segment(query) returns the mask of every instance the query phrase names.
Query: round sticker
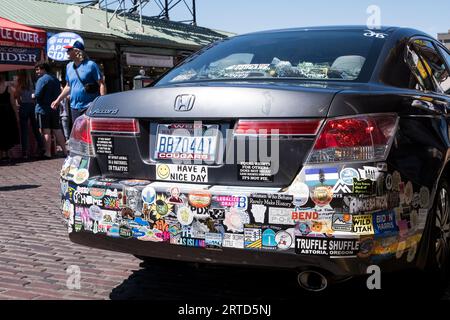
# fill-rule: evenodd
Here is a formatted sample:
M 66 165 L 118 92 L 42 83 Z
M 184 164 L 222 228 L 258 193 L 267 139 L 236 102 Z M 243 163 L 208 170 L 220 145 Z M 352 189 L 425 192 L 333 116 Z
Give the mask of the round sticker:
M 162 165 L 157 165 L 156 172 L 159 179 L 165 180 L 169 178 L 170 174 L 170 170 L 169 166 L 165 164 L 160 164 Z
M 293 197 L 293 202 L 294 206 L 296 206 L 300 207 L 304 205 L 308 202 L 309 198 L 309 192 L 310 194 L 309 188 L 305 183 L 299 182 L 300 183 L 296 183 L 289 191 L 289 195 L 290 193 Z
M 194 216 L 193 212 L 187 207 L 186 206 L 182 206 L 178 208 L 177 212 L 177 216 L 178 220 L 182 225 L 186 225 L 186 226 L 191 224 L 193 220 Z
M 93 205 L 91 207 L 90 205 L 89 212 L 90 218 L 95 221 L 100 221 L 103 219 L 103 215 L 102 211 L 99 206 Z
M 429 205 L 430 195 L 429 189 L 426 187 L 421 187 L 420 192 L 420 207 L 423 208 L 428 208 Z
M 228 229 L 229 231 L 234 232 L 243 232 L 243 230 L 244 224 L 248 224 L 250 219 L 249 218 L 248 214 L 245 212 L 236 210 L 235 208 L 231 208 L 230 211 L 225 213 L 225 219 L 223 223 Z
M 332 187 L 330 186 L 318 186 L 313 190 L 312 199 L 315 204 L 319 206 L 325 206 L 329 204 L 332 201 L 333 197 Z
M 409 181 L 408 181 L 405 187 L 405 202 L 407 205 L 411 204 L 411 202 L 413 198 L 413 187 L 411 182 Z
M 89 191 L 90 195 L 96 199 L 102 199 L 104 196 L 106 192 L 106 189 L 93 187 L 94 188 L 90 188 Z
M 197 191 L 195 192 L 190 192 L 188 196 L 188 200 L 190 205 L 196 208 L 204 208 L 209 206 L 211 202 L 211 194 L 207 191 Z
M 393 186 L 393 179 L 391 174 L 387 174 L 385 181 L 386 189 L 389 191 L 391 191 Z
M 275 240 L 277 244 L 277 247 L 282 250 L 286 250 L 290 248 L 292 244 L 292 238 L 291 234 L 285 231 L 279 231 L 275 236 Z
M 86 169 L 79 169 L 74 176 L 73 181 L 77 184 L 81 184 L 86 181 L 89 177 L 89 171 Z
M 158 198 L 155 202 L 154 206 L 152 206 L 152 210 L 153 208 L 157 213 L 159 215 L 158 218 L 160 218 L 160 216 L 164 216 L 168 214 L 171 210 L 173 206 L 171 204 L 170 208 L 168 203 L 167 203 L 165 198 Z
M 340 173 L 340 179 L 347 185 L 353 185 L 353 180 L 354 178 L 358 180 L 359 180 L 360 177 L 358 172 L 356 169 L 352 168 L 344 168 Z
M 145 203 L 149 204 L 153 204 L 155 202 L 156 198 L 156 192 L 154 188 L 150 186 L 146 186 L 142 191 L 142 199 Z

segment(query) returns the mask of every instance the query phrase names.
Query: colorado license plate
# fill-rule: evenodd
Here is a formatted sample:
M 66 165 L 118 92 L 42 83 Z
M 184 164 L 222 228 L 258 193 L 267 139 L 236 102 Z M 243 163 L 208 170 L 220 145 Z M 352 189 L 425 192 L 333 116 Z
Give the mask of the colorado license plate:
M 218 125 L 190 124 L 159 124 L 157 130 L 157 142 L 154 157 L 159 160 L 166 159 L 215 161 L 216 150 L 218 139 Z

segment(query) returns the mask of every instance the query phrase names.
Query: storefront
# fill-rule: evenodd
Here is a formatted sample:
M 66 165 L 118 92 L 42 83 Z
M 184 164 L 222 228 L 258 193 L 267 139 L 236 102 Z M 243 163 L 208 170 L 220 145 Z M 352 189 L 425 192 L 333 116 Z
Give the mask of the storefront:
M 144 73 L 149 79 L 145 81 L 144 86 L 150 84 L 159 77 L 171 68 L 175 66 L 178 60 L 177 51 L 170 49 L 138 47 L 137 47 L 121 46 L 121 63 L 123 67 L 122 71 L 123 83 L 123 90 L 133 89 L 133 80 L 135 77 Z
M 4 18 L 0 18 L 0 72 L 7 71 L 14 71 L 24 69 L 34 69 L 34 65 L 43 58 L 43 49 L 46 43 L 46 34 L 44 30 L 37 29 L 22 25 Z
M 69 4 L 62 1 L 30 0 L 22 0 L 18 3 L 11 1 L 4 1 L 1 16 L 35 27 L 39 27 L 49 33 L 49 38 L 54 34 L 65 32 L 72 32 L 78 34 L 84 41 L 87 55 L 99 65 L 104 74 L 108 93 L 131 89 L 133 88 L 133 79 L 144 71 L 146 76 L 150 77 L 150 81 L 156 79 L 187 56 L 214 41 L 228 37 L 229 34 L 198 26 L 143 16 L 140 20 L 136 15 L 130 14 L 125 17 L 105 10 L 100 6 L 87 6 L 80 4 Z M 58 59 L 49 59 L 59 79 L 64 79 L 66 66 L 69 61 L 55 61 Z M 33 8 L 33 14 L 29 15 L 28 8 Z
M 20 71 L 32 82 L 34 82 L 34 70 L 36 63 L 45 60 L 44 50 L 47 40 L 46 31 L 29 27 L 0 17 L 0 72 L 6 72 L 6 78 L 8 85 L 15 88 L 17 75 Z M 11 157 L 16 158 L 20 157 L 22 153 L 22 147 L 20 144 L 15 146 L 9 151 Z M 31 130 L 28 129 L 31 150 L 36 149 L 34 141 L 31 137 Z M 17 112 L 17 105 L 12 108 Z M 19 120 L 16 124 L 20 129 Z

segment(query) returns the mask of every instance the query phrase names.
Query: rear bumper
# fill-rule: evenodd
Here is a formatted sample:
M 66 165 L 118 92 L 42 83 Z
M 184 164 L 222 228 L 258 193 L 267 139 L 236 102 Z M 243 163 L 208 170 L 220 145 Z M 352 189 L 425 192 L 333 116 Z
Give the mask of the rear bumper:
M 280 252 L 269 252 L 226 248 L 218 250 L 178 246 L 167 243 L 161 243 L 143 242 L 136 239 L 128 239 L 114 238 L 104 235 L 94 234 L 86 232 L 74 232 L 69 235 L 71 241 L 75 243 L 95 248 L 114 251 L 136 255 L 173 260 L 224 265 L 262 267 L 282 269 L 302 270 L 311 269 L 327 272 L 334 277 L 339 278 L 366 274 L 368 265 L 358 258 L 335 258 L 311 256 L 300 256 L 294 253 Z
M 400 176 L 398 172 L 387 171 L 387 165 L 381 166 L 378 180 L 360 180 L 358 193 L 349 183 L 350 179 L 343 173 L 357 173 L 361 165 L 355 164 L 353 170 L 345 165 L 328 170 L 345 177 L 345 181 L 341 179 L 313 185 L 305 182 L 315 173 L 305 173 L 304 168 L 289 189 L 227 187 L 133 180 L 122 181 L 100 177 L 92 177 L 86 180 L 78 175 L 71 178 L 66 175 L 61 175 L 61 186 L 63 213 L 69 221 L 70 241 L 87 246 L 142 256 L 193 262 L 295 269 L 319 269 L 337 277 L 344 277 L 366 274 L 368 266 L 376 264 L 390 270 L 413 266 L 421 238 L 427 211 L 425 205 L 409 200 L 406 207 L 404 190 L 426 193 L 421 186 L 399 180 L 397 186 L 392 183 L 392 176 Z M 365 165 L 364 170 L 378 170 L 375 163 L 372 168 Z M 353 226 L 344 225 L 349 217 Z M 174 188 L 178 189 L 178 195 L 173 195 Z M 431 201 L 421 201 L 427 205 Z M 400 188 L 400 184 L 408 186 Z

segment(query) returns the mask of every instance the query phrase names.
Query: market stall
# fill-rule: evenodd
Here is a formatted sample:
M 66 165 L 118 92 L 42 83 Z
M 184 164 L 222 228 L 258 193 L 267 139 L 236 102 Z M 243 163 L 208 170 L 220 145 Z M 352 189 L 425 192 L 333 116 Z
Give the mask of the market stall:
M 47 38 L 46 31 L 26 26 L 4 18 L 0 17 L 0 72 L 8 72 L 7 77 L 7 84 L 13 87 L 16 85 L 17 71 L 29 69 L 34 69 L 36 64 L 45 59 L 44 49 L 46 45 Z M 22 156 L 22 147 L 19 143 L 9 150 L 9 156 L 13 158 L 18 158 Z M 31 136 L 31 125 L 27 123 L 28 127 L 29 139 L 28 150 L 37 150 L 34 140 Z M 17 119 L 17 125 L 20 129 L 19 118 L 19 112 L 17 106 L 13 108 L 16 113 Z M 25 71 L 27 77 L 32 78 L 35 70 Z
M 0 18 L 0 72 L 27 69 L 33 69 L 35 64 L 45 57 L 43 51 L 46 45 L 46 31 L 26 26 L 1 17 Z

